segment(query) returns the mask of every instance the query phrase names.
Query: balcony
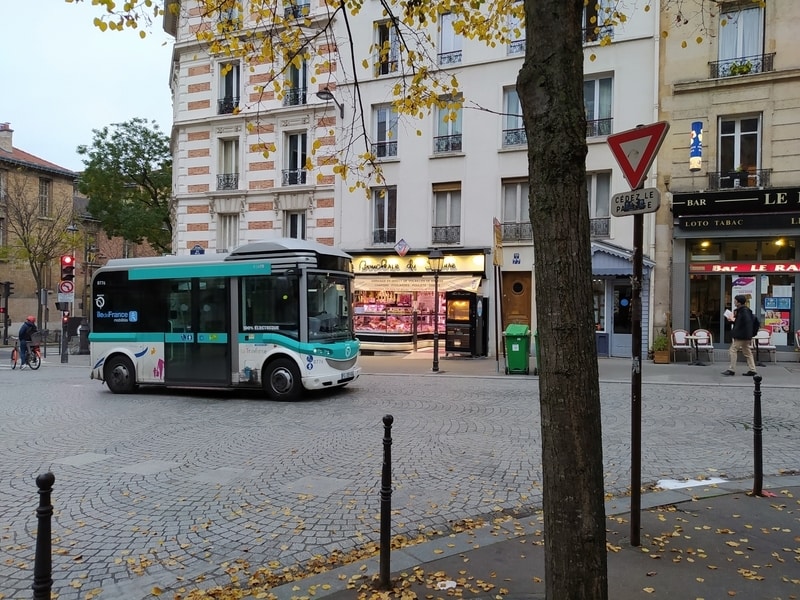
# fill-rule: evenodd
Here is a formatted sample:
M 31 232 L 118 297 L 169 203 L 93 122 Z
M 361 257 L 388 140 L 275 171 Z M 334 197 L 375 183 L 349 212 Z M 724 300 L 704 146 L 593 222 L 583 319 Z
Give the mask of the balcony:
M 390 60 L 386 59 L 379 59 L 376 68 L 377 76 L 392 74 L 397 72 L 399 64 L 397 60 Z
M 613 40 L 614 28 L 612 25 L 598 26 L 595 25 L 582 29 L 582 38 L 584 44 L 589 43 L 598 42 L 608 37 Z
M 527 135 L 524 127 L 519 129 L 511 129 L 503 130 L 503 141 L 502 143 L 503 147 L 512 146 L 523 146 L 527 145 Z
M 238 106 L 239 102 L 239 97 L 228 96 L 218 100 L 218 114 L 232 114 Z
M 503 241 L 515 242 L 532 241 L 532 226 L 530 222 L 524 223 L 508 222 L 502 224 L 502 237 Z
M 709 63 L 711 79 L 724 78 L 740 75 L 744 75 L 768 72 L 773 71 L 773 66 L 775 53 L 756 55 L 723 60 Z
M 384 141 L 380 142 L 372 143 L 372 153 L 378 158 L 397 157 L 397 141 Z
M 606 119 L 587 120 L 587 126 L 586 137 L 589 138 L 594 137 L 607 136 L 612 133 L 612 118 L 604 118 Z
M 305 169 L 289 169 L 287 170 L 282 170 L 282 186 L 301 185 L 306 184 L 307 172 Z
M 434 226 L 432 229 L 432 244 L 460 244 L 460 234 L 461 226 Z
M 239 173 L 228 173 L 224 174 L 217 174 L 217 191 L 230 190 L 238 190 L 238 185 Z
M 295 88 L 293 87 L 285 90 L 285 94 L 283 100 L 283 106 L 299 106 L 307 104 L 307 87 L 299 87 Z
M 379 229 L 373 230 L 373 245 L 396 244 L 396 229 L 391 228 L 389 229 Z
M 310 3 L 299 3 L 297 4 L 289 4 L 284 7 L 284 18 L 289 19 L 297 19 L 302 18 L 309 15 L 310 11 Z
M 442 53 L 438 54 L 438 59 L 439 65 L 447 65 L 458 64 L 462 62 L 462 51 L 460 50 L 450 52 Z
M 708 172 L 708 190 L 714 190 L 744 188 L 761 188 L 770 187 L 771 169 L 749 169 L 751 170 L 727 172 Z
M 590 238 L 610 238 L 610 217 L 590 218 Z
M 455 134 L 457 135 L 441 136 L 434 137 L 434 153 L 459 152 L 462 150 L 462 134 Z

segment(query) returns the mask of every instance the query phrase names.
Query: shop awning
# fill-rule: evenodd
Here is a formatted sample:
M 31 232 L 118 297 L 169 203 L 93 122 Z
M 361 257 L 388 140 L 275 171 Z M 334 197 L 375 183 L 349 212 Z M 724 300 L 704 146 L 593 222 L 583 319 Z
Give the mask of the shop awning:
M 409 277 L 374 277 L 356 276 L 354 280 L 354 289 L 358 291 L 386 291 L 395 292 L 434 291 L 434 276 Z M 482 278 L 478 276 L 459 275 L 440 275 L 438 285 L 440 291 L 465 290 L 475 292 L 479 289 Z

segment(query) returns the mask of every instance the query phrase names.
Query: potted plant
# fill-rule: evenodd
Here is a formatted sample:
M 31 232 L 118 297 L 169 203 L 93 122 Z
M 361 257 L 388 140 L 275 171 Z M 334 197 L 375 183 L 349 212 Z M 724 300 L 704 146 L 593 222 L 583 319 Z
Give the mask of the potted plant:
M 746 60 L 741 62 L 735 62 L 731 64 L 729 69 L 730 75 L 742 75 L 749 74 L 752 70 L 752 63 Z
M 668 337 L 663 333 L 659 333 L 654 336 L 652 346 L 654 363 L 659 364 L 666 364 L 670 362 L 669 343 Z

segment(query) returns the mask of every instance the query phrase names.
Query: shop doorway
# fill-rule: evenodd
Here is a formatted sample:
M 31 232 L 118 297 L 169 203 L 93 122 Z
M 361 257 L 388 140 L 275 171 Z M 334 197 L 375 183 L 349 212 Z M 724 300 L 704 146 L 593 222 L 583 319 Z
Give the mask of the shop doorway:
M 502 290 L 503 332 L 508 324 L 522 324 L 531 326 L 532 288 L 532 273 L 528 271 L 502 272 Z
M 631 318 L 631 314 L 632 286 L 629 280 L 615 282 L 613 288 L 613 303 L 611 349 L 611 356 L 620 357 L 632 357 Z

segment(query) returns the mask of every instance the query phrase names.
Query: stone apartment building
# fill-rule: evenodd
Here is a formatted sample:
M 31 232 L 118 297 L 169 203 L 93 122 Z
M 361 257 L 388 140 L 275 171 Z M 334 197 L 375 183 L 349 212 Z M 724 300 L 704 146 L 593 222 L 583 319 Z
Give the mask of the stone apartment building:
M 68 250 L 66 229 L 72 222 L 73 189 L 77 174 L 13 146 L 13 130 L 9 123 L 0 123 L 0 281 L 13 283 L 13 292 L 8 299 L 8 314 L 11 320 L 10 328 L 15 331 L 28 314 L 36 315 L 43 324 L 45 313 L 40 305 L 39 288 L 54 290 L 60 277 L 59 255 Z M 29 247 L 46 258 L 36 262 L 41 274 L 37 285 L 26 254 L 21 248 L 20 234 L 30 240 Z M 59 320 L 50 302 L 51 320 L 57 324 Z
M 353 57 L 344 43 L 335 55 L 331 41 L 345 39 L 344 24 L 334 20 L 332 33 L 318 37 L 307 60 L 289 64 L 246 64 L 237 58 L 210 55 L 196 39 L 197 30 L 234 23 L 244 35 L 255 30 L 246 2 L 237 10 L 205 15 L 191 0 L 170 0 L 163 27 L 175 37 L 172 71 L 175 252 L 188 253 L 196 244 L 210 251 L 224 251 L 244 243 L 277 236 L 302 237 L 338 246 L 354 255 L 356 271 L 356 328 L 366 348 L 411 348 L 413 341 L 429 342 L 433 309 L 465 319 L 457 329 L 441 317 L 441 332 L 447 331 L 446 351 L 476 355 L 493 354 L 506 323 L 523 323 L 535 329 L 532 238 L 527 208 L 526 143 L 515 82 L 524 54 L 524 30 L 507 44 L 493 48 L 457 35 L 447 15 L 428 29 L 435 69 L 458 76 L 465 103 L 454 120 L 437 111 L 417 121 L 398 117 L 391 109 L 392 88 L 400 79 L 396 56 L 399 35 L 383 14 L 380 3 L 365 3 L 351 22 Z M 606 144 L 607 135 L 658 119 L 659 11 L 638 11 L 625 22 L 596 31 L 597 7 L 589 6 L 584 14 L 586 55 L 584 85 L 588 130 L 587 183 L 591 216 L 598 351 L 603 355 L 630 356 L 632 217 L 611 218 L 609 208 L 611 196 L 629 189 Z M 333 175 L 332 158 L 362 151 L 364 135 L 381 164 L 387 185 L 368 180 L 366 193 Z M 301 19 L 309 36 L 325 27 L 327 8 L 320 0 L 289 0 L 282 5 L 287 18 Z M 434 246 L 446 254 L 436 299 L 427 257 Z M 653 260 L 645 259 L 643 328 L 648 330 Z M 645 257 L 655 254 L 655 215 L 645 216 Z M 497 267 L 493 267 L 494 222 L 503 238 Z M 279 73 L 280 94 L 267 85 L 272 71 Z M 604 0 L 598 4 L 602 16 L 614 3 Z M 598 42 L 608 34 L 614 42 L 606 47 Z M 373 48 L 390 47 L 382 56 Z
M 764 5 L 757 2 L 720 2 L 699 45 L 692 40 L 682 49 L 681 30 L 663 40 L 660 53 L 661 118 L 671 123 L 670 136 L 659 154 L 659 183 L 672 201 L 658 213 L 657 234 L 655 315 L 659 321 L 670 314 L 672 328 L 709 329 L 718 348 L 725 348 L 730 341 L 730 330 L 722 316 L 736 294 L 745 294 L 763 326 L 769 329 L 778 357 L 794 360 L 800 339 L 794 335 L 800 328 L 797 306 L 800 301 L 800 65 L 796 26 L 800 21 L 800 4 L 794 0 L 771 0 Z M 674 24 L 676 16 L 665 10 L 661 21 Z

